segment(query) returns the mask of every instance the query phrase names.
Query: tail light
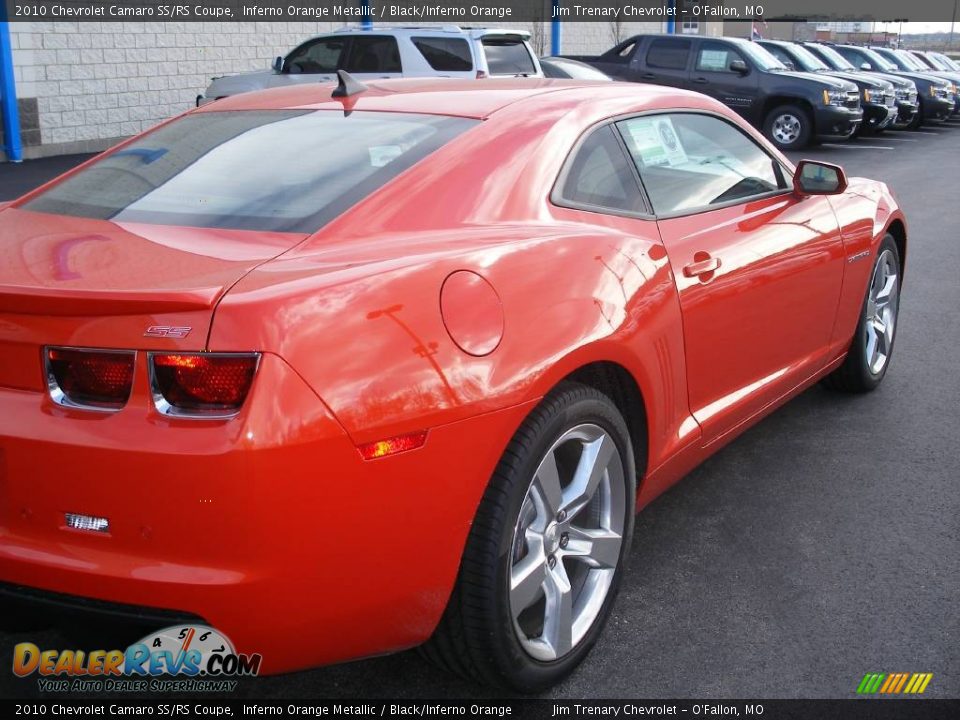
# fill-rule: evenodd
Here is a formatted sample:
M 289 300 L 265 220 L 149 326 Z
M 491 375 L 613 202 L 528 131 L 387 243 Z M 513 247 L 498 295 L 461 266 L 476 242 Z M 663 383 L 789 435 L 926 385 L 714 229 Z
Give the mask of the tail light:
M 49 347 L 45 351 L 45 364 L 49 391 L 52 399 L 60 405 L 96 410 L 113 411 L 121 409 L 127 402 L 131 393 L 134 370 L 135 353 L 130 351 L 95 350 Z
M 248 394 L 257 369 L 260 357 L 258 353 L 190 353 L 172 354 L 150 353 L 149 359 L 152 393 L 156 407 L 161 413 L 172 416 L 206 418 L 227 418 L 236 415 L 241 408 Z

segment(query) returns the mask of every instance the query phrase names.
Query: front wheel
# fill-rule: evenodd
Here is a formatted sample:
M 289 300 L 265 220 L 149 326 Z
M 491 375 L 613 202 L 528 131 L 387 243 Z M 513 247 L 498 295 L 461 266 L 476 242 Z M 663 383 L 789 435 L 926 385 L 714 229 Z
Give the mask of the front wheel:
M 899 310 L 901 268 L 898 248 L 892 236 L 888 233 L 879 245 L 861 314 L 851 345 L 844 363 L 825 379 L 825 384 L 832 389 L 854 393 L 862 393 L 874 390 L 882 381 L 889 366 L 893 350 Z
M 808 112 L 797 105 L 783 105 L 773 109 L 765 118 L 763 128 L 764 133 L 780 150 L 796 150 L 807 146 L 810 142 L 813 135 L 813 122 Z
M 468 538 L 456 587 L 438 629 L 422 650 L 430 660 L 465 677 L 524 692 L 535 692 L 554 685 L 575 669 L 595 643 L 608 616 L 619 585 L 632 535 L 636 484 L 632 446 L 624 420 L 609 397 L 589 387 L 574 383 L 563 383 L 536 408 L 518 430 L 499 463 L 482 500 Z

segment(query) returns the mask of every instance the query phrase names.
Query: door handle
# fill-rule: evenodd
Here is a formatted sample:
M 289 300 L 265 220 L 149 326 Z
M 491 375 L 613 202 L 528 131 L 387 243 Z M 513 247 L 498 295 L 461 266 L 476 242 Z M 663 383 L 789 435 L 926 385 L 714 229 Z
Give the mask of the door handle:
M 684 266 L 683 271 L 685 277 L 692 278 L 715 272 L 721 266 L 721 262 L 719 258 L 709 257 L 708 258 L 696 261 Z
M 696 84 L 708 84 L 709 80 L 703 77 L 696 77 L 698 78 L 694 78 L 692 82 Z

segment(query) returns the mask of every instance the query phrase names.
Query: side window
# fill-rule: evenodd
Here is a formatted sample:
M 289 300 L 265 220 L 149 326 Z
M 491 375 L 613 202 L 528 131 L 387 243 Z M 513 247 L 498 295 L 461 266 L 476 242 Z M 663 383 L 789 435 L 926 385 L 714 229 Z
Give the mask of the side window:
M 604 53 L 602 57 L 605 62 L 628 63 L 635 50 L 637 45 L 637 40 L 632 39 L 623 42 L 619 45 Z
M 862 64 L 869 61 L 858 53 L 847 48 L 838 47 L 834 48 L 843 58 L 853 65 L 856 69 L 860 69 Z
M 597 129 L 582 142 L 568 161 L 562 175 L 557 199 L 559 204 L 567 204 L 630 212 L 646 212 L 635 175 L 612 127 L 608 125 Z
M 346 39 L 337 37 L 308 41 L 297 48 L 288 55 L 284 67 L 286 72 L 293 74 L 308 73 L 334 73 L 338 69 L 340 58 L 346 43 Z
M 783 172 L 778 163 L 742 131 L 729 122 L 713 116 L 690 113 L 674 113 L 633 118 L 616 123 L 636 165 L 655 212 L 664 215 L 704 209 L 711 206 L 741 201 L 785 189 L 787 185 Z
M 697 55 L 696 70 L 710 72 L 730 72 L 730 64 L 737 60 L 743 61 L 743 57 L 732 48 L 720 43 L 704 42 Z
M 473 70 L 473 63 L 468 42 L 462 38 L 424 37 L 413 37 L 412 41 L 417 49 L 426 60 L 432 69 L 439 71 L 453 71 L 460 72 Z
M 767 45 L 765 44 L 761 46 L 772 54 L 775 58 L 788 67 L 793 67 L 798 69 L 792 57 L 780 47 L 775 45 Z
M 691 48 L 690 40 L 662 38 L 654 40 L 649 47 L 646 58 L 646 64 L 650 67 L 667 69 L 682 70 L 686 68 Z
M 349 53 L 343 69 L 352 73 L 398 73 L 402 72 L 399 49 L 395 38 L 391 36 L 354 36 L 352 41 Z

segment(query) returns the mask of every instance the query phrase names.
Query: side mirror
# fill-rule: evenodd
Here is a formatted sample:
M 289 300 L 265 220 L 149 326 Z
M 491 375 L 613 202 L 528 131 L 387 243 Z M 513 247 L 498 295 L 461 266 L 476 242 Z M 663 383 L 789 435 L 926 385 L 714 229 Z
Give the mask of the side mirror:
M 785 67 L 789 70 L 793 71 L 797 70 L 795 65 L 792 61 L 786 60 L 788 61 L 784 61 L 784 63 Z
M 871 64 L 868 62 L 865 62 L 861 63 L 860 68 L 863 70 L 871 70 L 872 68 Z
M 283 57 L 277 56 L 274 61 L 272 68 L 275 73 L 279 74 L 283 72 L 284 62 Z
M 805 196 L 814 195 L 833 195 L 843 193 L 847 187 L 847 181 L 844 171 L 840 166 L 812 160 L 801 160 L 797 166 L 793 180 L 794 189 L 795 193 Z
M 746 64 L 743 60 L 734 60 L 730 62 L 729 67 L 730 71 L 734 72 L 740 75 L 748 74 L 749 70 Z

